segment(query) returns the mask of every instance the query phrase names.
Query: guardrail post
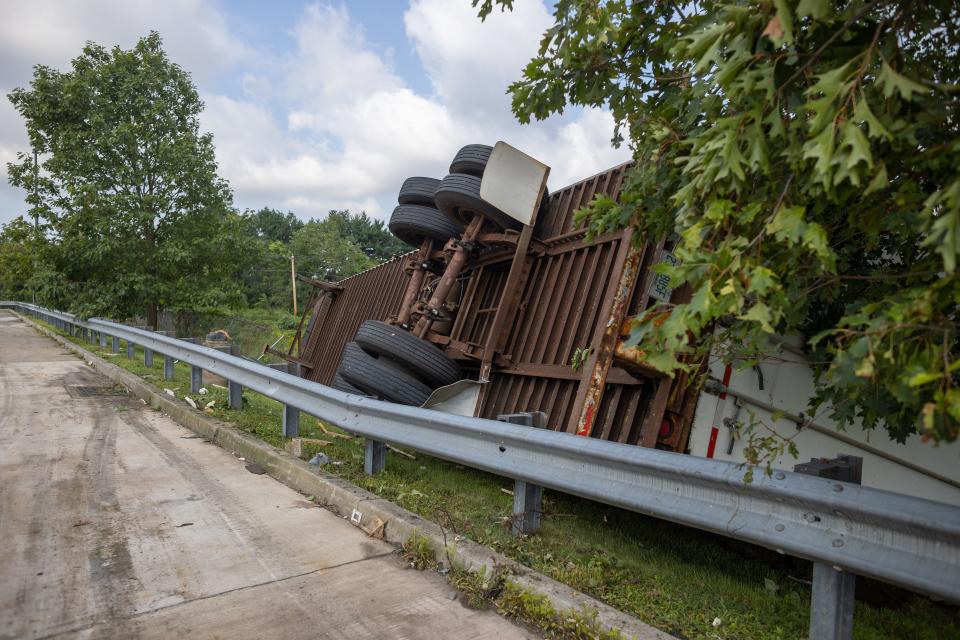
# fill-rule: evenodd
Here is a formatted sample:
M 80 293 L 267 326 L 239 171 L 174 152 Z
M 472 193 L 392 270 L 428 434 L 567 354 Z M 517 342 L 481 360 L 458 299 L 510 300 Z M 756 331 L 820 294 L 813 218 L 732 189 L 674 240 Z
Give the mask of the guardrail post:
M 202 368 L 197 366 L 191 365 L 190 376 L 190 387 L 191 393 L 198 393 L 202 386 Z
M 175 377 L 175 361 L 173 357 L 168 355 L 164 355 L 164 380 L 173 380 Z
M 191 393 L 198 393 L 202 385 L 202 368 L 194 365 L 190 365 L 190 389 Z M 197 344 L 197 340 L 193 338 L 182 338 L 183 341 L 193 344 Z
M 144 346 L 144 366 L 152 368 L 154 365 L 154 351 Z M 166 336 L 170 332 L 164 331 L 157 331 L 153 333 L 155 333 L 158 335 L 162 335 Z M 166 373 L 166 362 L 165 364 L 165 375 Z
M 133 359 L 135 355 L 135 344 L 128 340 L 126 346 L 126 355 L 128 359 Z
M 243 404 L 242 392 L 243 390 L 242 386 L 238 383 L 228 379 L 228 408 L 232 410 L 242 410 Z M 239 345 L 230 345 L 229 350 L 229 354 L 235 356 L 240 356 L 240 350 Z
M 300 410 L 295 407 L 283 403 L 282 432 L 283 436 L 289 438 L 294 438 L 299 436 L 299 428 Z M 285 363 L 269 364 L 268 366 L 273 369 L 294 375 L 299 375 L 299 364 L 290 362 L 292 363 Z
M 385 469 L 387 448 L 384 442 L 374 440 L 369 438 L 365 438 L 364 447 L 364 472 L 368 475 L 376 475 L 380 473 Z
M 853 629 L 853 618 L 855 598 L 855 574 L 837 569 L 828 564 L 816 562 L 813 565 L 809 639 L 814 640 L 851 640 Z M 862 475 L 862 458 L 841 454 L 835 460 L 813 459 L 808 463 L 797 464 L 794 468 L 795 472 L 842 481 L 860 484 Z
M 120 349 L 120 340 L 118 336 L 113 336 L 111 342 L 111 353 L 118 353 Z
M 516 479 L 513 493 L 514 499 L 512 519 L 512 533 L 516 536 L 533 534 L 539 529 L 542 510 L 542 486 Z M 511 414 L 502 414 L 497 417 L 499 421 L 539 428 L 545 428 L 547 424 L 547 414 L 539 411 Z

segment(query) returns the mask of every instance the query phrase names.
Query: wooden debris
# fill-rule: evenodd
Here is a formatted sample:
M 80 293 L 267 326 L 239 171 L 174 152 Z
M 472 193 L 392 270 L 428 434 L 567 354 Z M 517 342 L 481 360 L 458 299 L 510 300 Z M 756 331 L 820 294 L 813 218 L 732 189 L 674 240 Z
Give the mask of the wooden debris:
M 384 537 L 385 522 L 379 518 L 373 518 L 365 524 L 360 524 L 359 526 L 368 536 L 380 539 Z
M 298 458 L 303 456 L 303 445 L 324 446 L 332 444 L 332 441 L 318 439 L 297 437 L 292 439 L 286 443 L 284 447 L 287 452 Z
M 388 449 L 394 452 L 415 461 L 416 457 L 414 454 L 396 448 L 391 445 L 387 445 Z
M 323 433 L 328 436 L 350 440 L 354 438 L 349 435 L 333 431 L 328 430 L 322 422 L 317 423 Z

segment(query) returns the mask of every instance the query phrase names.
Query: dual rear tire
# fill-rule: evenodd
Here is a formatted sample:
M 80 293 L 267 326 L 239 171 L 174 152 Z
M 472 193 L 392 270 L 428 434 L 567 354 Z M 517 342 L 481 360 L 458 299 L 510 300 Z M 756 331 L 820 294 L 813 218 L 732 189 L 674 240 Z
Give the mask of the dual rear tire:
M 368 320 L 360 327 L 353 342 L 347 344 L 344 349 L 341 363 L 333 382 L 334 388 L 350 392 L 344 385 L 351 387 L 366 395 L 401 404 L 420 406 L 436 388 L 455 382 L 461 378 L 459 367 L 438 348 L 430 343 L 417 337 L 405 330 L 381 321 Z

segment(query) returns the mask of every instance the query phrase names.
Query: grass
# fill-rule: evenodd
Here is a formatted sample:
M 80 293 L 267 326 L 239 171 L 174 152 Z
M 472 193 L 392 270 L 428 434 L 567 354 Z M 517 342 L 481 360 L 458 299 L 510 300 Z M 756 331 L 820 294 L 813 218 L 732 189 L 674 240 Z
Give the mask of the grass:
M 510 580 L 510 575 L 491 575 L 482 570 L 473 573 L 454 567 L 450 575 L 450 581 L 463 595 L 466 606 L 477 609 L 494 608 L 500 614 L 522 622 L 543 632 L 546 637 L 562 640 L 627 640 L 617 629 L 604 631 L 598 621 L 596 611 L 572 610 L 557 611 L 546 596 L 528 591 Z
M 386 471 L 376 477 L 363 474 L 363 439 L 327 438 L 316 418 L 301 416 L 301 437 L 329 440 L 330 445 L 304 445 L 304 460 L 322 450 L 332 461 L 325 469 L 441 525 L 455 535 L 464 535 L 678 637 L 699 640 L 805 639 L 808 627 L 811 564 L 755 546 L 547 490 L 544 494 L 542 528 L 536 535 L 517 539 L 510 532 L 513 481 L 419 454 L 412 459 L 390 452 Z M 960 608 L 935 603 L 925 597 L 860 578 L 855 613 L 854 639 L 865 640 L 904 638 L 923 640 L 960 639 Z M 280 403 L 246 390 L 244 411 L 226 411 L 226 390 L 209 387 L 210 394 L 192 397 L 199 403 L 215 402 L 212 415 L 278 447 L 283 446 Z M 162 380 L 162 357 L 156 357 L 154 368 L 144 368 L 140 349 L 132 361 L 84 342 L 84 346 L 160 387 L 173 389 L 181 399 L 189 387 L 189 367 L 178 364 L 174 381 Z M 503 600 L 506 588 L 494 598 L 486 597 L 500 612 L 524 619 L 544 606 L 520 593 Z M 414 541 L 407 551 L 411 562 L 428 566 L 424 550 Z M 556 637 L 593 637 L 566 630 L 537 626 Z M 578 633 L 589 633 L 588 620 L 570 627 Z

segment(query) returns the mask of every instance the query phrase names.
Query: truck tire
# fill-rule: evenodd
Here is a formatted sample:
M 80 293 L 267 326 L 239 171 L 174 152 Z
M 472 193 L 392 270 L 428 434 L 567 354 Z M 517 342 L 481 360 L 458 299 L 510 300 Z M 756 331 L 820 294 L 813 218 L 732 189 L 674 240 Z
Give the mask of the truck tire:
M 440 180 L 426 177 L 411 177 L 406 179 L 401 187 L 398 197 L 398 203 L 402 205 L 410 204 L 415 205 L 422 205 L 430 207 L 435 207 L 434 198 L 434 193 L 436 189 L 440 184 Z
M 412 373 L 434 388 L 454 383 L 461 378 L 459 366 L 438 348 L 432 344 L 399 327 L 381 321 L 367 320 L 361 326 L 353 340 L 368 353 L 388 358 L 402 365 Z
M 472 144 L 462 147 L 456 154 L 449 168 L 450 173 L 458 173 L 465 174 L 477 177 L 482 177 L 486 165 L 493 148 L 491 146 L 480 144 Z
M 348 393 L 366 396 L 366 393 L 347 382 L 342 376 L 338 370 L 330 384 L 332 388 Z
M 465 145 L 459 150 L 450 166 L 450 173 L 460 173 L 482 178 L 487 163 L 493 147 L 480 144 Z M 549 211 L 549 190 L 545 188 L 538 214 L 537 221 L 543 220 Z
M 392 234 L 412 247 L 419 247 L 425 238 L 430 238 L 443 244 L 451 238 L 459 238 L 462 233 L 462 227 L 436 209 L 428 206 L 408 204 L 402 204 L 395 208 L 389 222 L 388 227 Z
M 502 229 L 511 230 L 517 230 L 523 227 L 521 223 L 480 198 L 480 178 L 475 176 L 454 173 L 445 177 L 435 193 L 435 199 L 438 209 L 453 222 L 458 222 L 464 226 L 468 224 L 473 214 L 478 214 L 489 220 Z
M 351 385 L 372 396 L 400 404 L 419 406 L 429 397 L 432 389 L 407 372 L 401 367 L 385 358 L 378 358 L 366 353 L 357 343 L 348 343 L 345 347 L 338 372 Z

